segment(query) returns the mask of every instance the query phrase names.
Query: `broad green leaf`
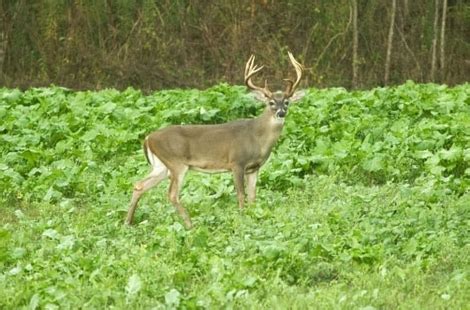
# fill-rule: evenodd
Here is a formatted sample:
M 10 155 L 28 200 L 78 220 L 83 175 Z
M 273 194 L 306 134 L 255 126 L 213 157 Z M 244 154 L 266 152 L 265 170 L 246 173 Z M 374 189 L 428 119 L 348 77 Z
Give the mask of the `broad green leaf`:
M 28 308 L 31 310 L 34 310 L 38 308 L 39 306 L 40 301 L 40 297 L 39 294 L 36 293 L 31 297 Z
M 51 239 L 59 239 L 60 235 L 56 230 L 52 229 L 46 229 L 42 234 L 43 237 L 47 237 Z
M 442 149 L 439 153 L 440 157 L 445 160 L 451 161 L 455 161 L 459 159 L 462 155 L 462 148 L 453 146 L 453 147 L 447 150 L 446 149 Z
M 465 161 L 470 161 L 470 148 L 467 148 L 463 150 L 463 157 Z
M 433 156 L 433 153 L 428 150 L 425 150 L 421 151 L 416 151 L 415 154 L 416 158 L 423 159 L 429 158 L 429 157 Z
M 372 172 L 378 171 L 384 169 L 384 159 L 383 155 L 377 154 L 376 156 L 363 162 L 362 167 L 366 170 Z
M 100 111 L 105 114 L 109 114 L 113 112 L 116 108 L 116 104 L 113 102 L 108 102 L 99 108 Z
M 180 303 L 181 294 L 178 290 L 173 288 L 168 292 L 165 295 L 165 304 L 172 307 L 178 307 Z
M 133 297 L 140 291 L 142 287 L 142 283 L 140 277 L 136 274 L 134 274 L 130 277 L 129 278 L 126 287 L 126 293 L 128 298 L 132 298 Z

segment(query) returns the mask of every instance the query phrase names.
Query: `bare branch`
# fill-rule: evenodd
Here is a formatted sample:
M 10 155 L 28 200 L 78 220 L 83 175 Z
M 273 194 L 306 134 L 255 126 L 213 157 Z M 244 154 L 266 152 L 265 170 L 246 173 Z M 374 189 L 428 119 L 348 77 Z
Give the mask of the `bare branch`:
M 399 27 L 396 27 L 396 29 L 400 35 L 400 36 L 405 47 L 408 52 L 412 57 L 415 62 L 415 63 L 420 75 L 420 80 L 423 80 L 423 73 L 419 62 L 417 58 L 414 53 L 409 46 L 404 35 L 404 34 Z
M 315 67 L 317 67 L 318 66 L 320 61 L 328 49 L 329 47 L 333 42 L 335 40 L 339 37 L 342 36 L 344 36 L 349 30 L 350 25 L 351 25 L 353 13 L 352 11 L 351 4 L 349 7 L 349 19 L 346 27 L 344 30 L 344 31 L 338 33 L 331 38 L 327 44 L 318 57 L 316 63 L 315 62 Z
M 445 34 L 446 22 L 447 4 L 447 0 L 443 0 L 442 12 L 441 31 L 440 53 L 440 64 L 441 74 L 444 74 L 445 64 Z
M 435 8 L 434 19 L 433 28 L 434 36 L 432 42 L 432 48 L 431 69 L 431 81 L 435 82 L 435 76 L 437 57 L 436 59 L 437 50 L 438 30 L 439 7 L 439 0 L 435 0 Z
M 396 0 L 392 0 L 392 7 L 390 24 L 388 36 L 387 47 L 385 66 L 384 83 L 388 84 L 389 80 L 390 68 L 391 60 L 391 56 L 393 44 L 394 29 L 396 10 Z
M 357 81 L 358 69 L 357 67 L 359 62 L 358 59 L 358 29 L 357 20 L 358 18 L 357 0 L 353 0 L 352 2 L 353 6 L 353 38 L 353 45 L 352 66 L 352 87 L 355 88 L 357 87 Z

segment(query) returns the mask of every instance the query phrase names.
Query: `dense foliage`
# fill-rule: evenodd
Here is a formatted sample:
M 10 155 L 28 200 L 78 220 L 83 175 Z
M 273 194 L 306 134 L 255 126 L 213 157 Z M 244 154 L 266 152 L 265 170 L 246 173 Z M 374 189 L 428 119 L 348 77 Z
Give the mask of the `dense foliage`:
M 306 85 L 358 87 L 366 88 L 383 84 L 400 84 L 409 79 L 422 82 L 438 82 L 452 85 L 468 81 L 470 2 L 463 0 L 368 1 L 364 0 L 335 1 L 327 0 L 243 0 L 193 1 L 185 0 L 91 1 L 1 0 L 0 8 L 0 85 L 25 87 L 55 84 L 77 89 L 97 89 L 111 87 L 123 89 L 129 86 L 147 90 L 181 87 L 205 88 L 221 81 L 233 84 L 242 82 L 244 65 L 251 53 L 257 54 L 269 73 L 279 81 L 287 76 L 287 50 L 292 51 L 300 62 L 306 65 Z M 389 78 L 383 77 L 389 64 Z
M 470 86 L 466 84 L 451 88 L 440 85 L 407 83 L 396 87 L 350 92 L 337 88 L 321 90 L 311 88 L 303 101 L 291 107 L 282 137 L 260 176 L 258 202 L 243 212 L 238 211 L 231 176 L 189 174 L 182 197 L 195 223 L 194 230 L 185 231 L 166 198 L 166 183 L 145 196 L 136 214 L 136 226 L 128 229 L 123 224 L 133 182 L 143 177 L 148 169 L 141 148 L 143 137 L 151 130 L 175 123 L 218 123 L 233 119 L 258 115 L 261 109 L 242 87 L 219 85 L 207 90 L 168 90 L 145 95 L 135 89 L 75 92 L 59 87 L 31 89 L 24 92 L 14 89 L 0 89 L 0 286 L 0 307 L 13 308 L 26 305 L 31 308 L 127 306 L 145 307 L 166 305 L 170 307 L 251 306 L 276 307 L 316 305 L 320 307 L 394 307 L 400 301 L 408 308 L 434 306 L 457 308 L 469 303 L 468 263 L 467 259 L 470 191 Z
M 133 175 L 142 167 L 141 141 L 148 131 L 170 124 L 199 123 L 218 123 L 242 117 L 254 117 L 260 111 L 244 93 L 244 88 L 221 85 L 205 91 L 161 91 L 147 97 L 132 89 L 122 92 L 111 90 L 97 92 L 73 92 L 60 88 L 33 89 L 23 93 L 17 90 L 2 90 L 0 111 L 1 123 L 2 172 L 1 182 L 3 194 L 12 197 L 19 195 L 28 200 L 46 199 L 53 202 L 63 198 L 88 197 L 101 191 L 110 178 L 118 173 Z M 418 85 L 410 83 L 394 88 L 379 88 L 369 91 L 348 92 L 341 88 L 324 90 L 311 89 L 301 105 L 291 108 L 288 122 L 276 152 L 262 176 L 262 182 L 271 188 L 280 189 L 301 183 L 304 176 L 315 173 L 340 175 L 346 183 L 382 184 L 388 182 L 438 182 L 448 184 L 449 190 L 462 194 L 470 184 L 470 113 L 468 84 L 452 88 L 430 84 Z

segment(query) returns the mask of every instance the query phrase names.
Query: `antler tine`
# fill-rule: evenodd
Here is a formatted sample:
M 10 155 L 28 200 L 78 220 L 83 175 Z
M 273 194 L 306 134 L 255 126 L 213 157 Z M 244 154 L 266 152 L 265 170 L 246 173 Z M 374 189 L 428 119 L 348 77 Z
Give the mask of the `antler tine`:
M 251 55 L 245 66 L 245 75 L 244 77 L 246 86 L 251 89 L 260 91 L 267 97 L 271 97 L 272 95 L 267 86 L 267 80 L 265 83 L 265 87 L 263 88 L 254 85 L 251 79 L 254 75 L 264 68 L 264 66 L 258 66 L 254 64 L 255 56 Z
M 246 65 L 245 70 L 245 79 L 250 76 L 254 75 L 257 72 L 261 70 L 264 66 L 259 67 L 255 65 L 254 64 L 255 56 L 253 55 L 251 55 Z
M 291 62 L 296 72 L 297 78 L 295 82 L 289 79 L 285 79 L 288 83 L 288 85 L 285 92 L 285 96 L 287 97 L 291 97 L 294 93 L 299 84 L 302 77 L 304 68 L 303 65 L 298 62 L 294 57 L 291 52 L 288 52 L 288 55 Z
M 294 81 L 293 81 L 290 79 L 282 79 L 288 83 L 288 84 L 285 91 L 285 94 L 289 94 L 291 92 L 292 88 L 293 84 L 294 86 Z
M 252 60 L 253 60 L 255 56 L 253 55 L 252 54 L 246 64 L 245 69 L 245 74 L 244 72 L 245 77 L 247 76 L 252 64 Z

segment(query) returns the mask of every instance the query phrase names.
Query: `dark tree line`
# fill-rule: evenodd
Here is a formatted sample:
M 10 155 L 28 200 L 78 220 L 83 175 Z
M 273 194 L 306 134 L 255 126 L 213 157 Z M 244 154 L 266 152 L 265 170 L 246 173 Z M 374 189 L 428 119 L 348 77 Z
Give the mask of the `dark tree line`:
M 217 1 L 187 0 L 137 0 L 133 1 L 91 0 L 1 0 L 0 5 L 0 86 L 21 87 L 55 84 L 73 88 L 136 87 L 148 90 L 179 87 L 205 87 L 224 81 L 238 84 L 242 83 L 243 67 L 250 54 L 255 52 L 259 62 L 266 65 L 265 74 L 271 81 L 278 81 L 290 72 L 286 55 L 289 49 L 307 66 L 307 76 L 303 83 L 314 86 L 341 86 L 359 88 L 401 83 L 409 79 L 419 82 L 433 82 L 455 84 L 466 82 L 470 74 L 470 4 L 463 0 L 341 0 L 337 1 L 325 0 L 221 0 Z

